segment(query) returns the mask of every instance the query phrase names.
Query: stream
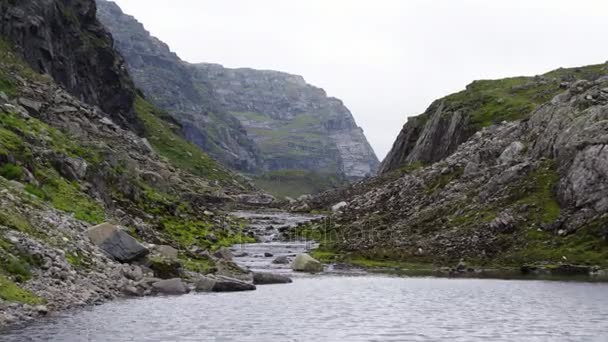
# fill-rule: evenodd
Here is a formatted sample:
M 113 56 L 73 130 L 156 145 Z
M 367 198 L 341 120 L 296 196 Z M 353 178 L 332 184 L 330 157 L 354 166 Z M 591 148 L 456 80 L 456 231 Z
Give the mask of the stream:
M 236 262 L 255 271 L 276 272 L 293 276 L 294 282 L 290 284 L 258 286 L 256 291 L 236 293 L 196 293 L 175 297 L 153 297 L 121 300 L 94 307 L 57 314 L 22 328 L 0 332 L 0 341 L 262 341 L 566 341 L 608 341 L 608 284 L 558 281 L 477 279 L 462 279 L 402 277 L 360 272 L 327 272 L 317 275 L 293 274 L 289 264 L 279 264 L 272 262 L 279 257 L 290 259 L 315 247 L 315 243 L 303 240 L 281 241 L 281 232 L 288 226 L 322 217 L 274 212 L 236 212 L 236 216 L 247 218 L 260 243 L 232 246 Z

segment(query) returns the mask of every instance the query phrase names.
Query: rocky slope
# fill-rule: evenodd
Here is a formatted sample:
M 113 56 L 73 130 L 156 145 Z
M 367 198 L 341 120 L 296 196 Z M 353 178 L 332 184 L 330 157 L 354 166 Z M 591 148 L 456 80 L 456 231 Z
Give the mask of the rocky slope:
M 279 72 L 247 69 L 228 69 L 216 64 L 189 64 L 182 61 L 164 43 L 153 37 L 132 17 L 124 14 L 114 2 L 98 0 L 100 19 L 112 33 L 116 41 L 116 47 L 124 56 L 137 84 L 154 103 L 170 112 L 183 126 L 183 132 L 188 139 L 230 167 L 256 175 L 265 172 L 271 172 L 263 177 L 262 184 L 292 184 L 296 178 L 300 186 L 310 191 L 311 185 L 305 179 L 323 177 L 318 172 L 338 179 L 331 184 L 338 184 L 340 178 L 356 179 L 375 173 L 378 162 L 362 131 L 356 124 L 351 114 L 341 101 L 327 97 L 323 90 L 307 84 L 302 77 Z M 289 176 L 272 172 L 289 170 Z M 303 179 L 293 176 L 301 174 L 303 170 L 307 171 Z
M 602 65 L 579 68 L 555 70 L 540 76 L 530 77 L 517 77 L 505 79 L 476 81 L 467 86 L 466 90 L 445 97 L 436 101 L 421 115 L 409 118 L 396 140 L 392 149 L 382 163 L 379 173 L 387 173 L 412 164 L 429 164 L 441 160 L 454 152 L 458 146 L 482 128 L 505 121 L 527 118 L 533 110 L 567 88 L 572 81 L 579 79 L 595 80 L 603 75 Z
M 241 223 L 222 211 L 239 201 L 256 200 L 257 196 L 246 193 L 252 189 L 237 176 L 224 169 L 196 147 L 179 137 L 180 126 L 139 96 L 132 96 L 130 117 L 108 113 L 96 106 L 96 99 L 85 97 L 82 89 L 71 89 L 69 84 L 58 85 L 55 80 L 62 81 L 61 74 L 41 75 L 21 58 L 26 47 L 40 37 L 15 37 L 8 31 L 3 31 L 7 43 L 0 44 L 0 326 L 25 320 L 54 311 L 83 305 L 100 303 L 122 295 L 147 295 L 157 293 L 182 293 L 188 289 L 184 284 L 195 284 L 206 273 L 252 277 L 230 262 L 210 255 L 214 249 L 241 241 L 253 241 L 243 234 Z M 95 5 L 93 1 L 41 1 L 2 2 L 3 13 L 19 13 L 23 5 L 32 13 L 12 19 L 19 24 L 22 18 L 36 19 L 42 28 L 52 19 L 64 23 L 66 27 L 53 25 L 52 34 L 74 40 L 60 44 L 87 45 L 87 39 L 67 32 L 79 32 L 81 23 L 90 18 L 92 27 L 101 27 L 95 20 Z M 110 36 L 100 31 L 100 44 L 109 49 L 107 54 L 98 50 L 83 50 L 75 60 L 51 54 L 49 65 L 63 65 L 69 61 L 83 63 L 78 70 L 96 70 L 101 57 L 109 66 L 120 67 L 121 60 L 110 48 Z M 95 77 L 91 82 L 100 86 L 98 94 L 109 93 Z M 72 72 L 83 88 L 89 84 Z M 108 80 L 108 88 L 118 91 L 116 84 Z M 127 72 L 122 70 L 126 85 L 130 84 Z M 27 60 L 34 68 L 39 66 L 36 60 Z M 129 128 L 131 123 L 136 123 L 137 133 Z M 222 277 L 222 284 L 233 282 Z
M 217 106 L 211 94 L 210 86 L 203 80 L 194 79 L 192 66 L 182 60 L 164 43 L 149 34 L 141 23 L 131 16 L 125 14 L 114 2 L 101 0 L 97 1 L 99 9 L 98 14 L 99 19 L 111 32 L 115 40 L 115 47 L 124 57 L 135 83 L 154 104 L 170 112 L 182 125 L 183 135 L 223 164 L 238 170 L 250 172 L 260 167 L 260 155 L 255 145 L 248 137 L 246 132 L 237 119 L 227 113 Z
M 120 125 L 138 131 L 141 127 L 132 108 L 135 92 L 133 84 L 120 57 L 112 47 L 112 38 L 96 19 L 95 3 L 85 0 L 41 1 L 34 0 L 0 1 L 0 34 L 16 45 L 15 50 L 35 71 L 51 75 L 56 81 L 82 100 L 98 106 L 112 117 Z
M 329 208 L 338 202 L 331 223 L 323 226 L 325 250 L 319 254 L 328 258 L 360 259 L 361 263 L 377 261 L 442 265 L 455 265 L 463 260 L 474 265 L 489 267 L 503 266 L 518 267 L 533 264 L 527 271 L 544 268 L 585 273 L 608 267 L 608 96 L 608 64 L 573 69 L 561 69 L 537 78 L 476 82 L 463 93 L 449 96 L 433 104 L 427 114 L 407 123 L 391 155 L 412 163 L 374 179 L 357 183 L 346 189 L 326 193 L 305 204 L 297 204 L 302 209 Z M 488 102 L 481 100 L 461 113 L 451 100 L 468 96 L 482 85 L 512 84 L 524 81 L 530 102 L 518 97 L 520 106 L 505 105 L 521 95 L 522 89 L 510 86 L 511 97 L 491 104 L 497 111 L 488 113 Z M 463 135 L 461 122 L 467 122 L 478 131 Z M 499 123 L 482 128 L 485 124 L 476 114 Z M 442 131 L 444 140 L 437 137 Z

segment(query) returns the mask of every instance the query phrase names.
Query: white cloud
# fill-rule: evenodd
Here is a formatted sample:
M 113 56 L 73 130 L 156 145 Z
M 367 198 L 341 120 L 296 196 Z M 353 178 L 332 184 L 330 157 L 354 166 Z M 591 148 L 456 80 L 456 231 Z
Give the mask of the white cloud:
M 608 2 L 601 0 L 459 0 L 315 0 L 297 1 L 275 0 L 115 0 L 126 12 L 134 15 L 155 35 L 167 43 L 184 59 L 191 62 L 216 62 L 231 67 L 249 67 L 280 70 L 303 75 L 312 84 L 325 88 L 330 95 L 343 99 L 365 131 L 380 158 L 385 155 L 407 117 L 423 112 L 432 100 L 463 88 L 473 79 L 490 78 L 541 73 L 562 66 L 573 66 L 605 62 L 608 58 L 608 45 L 604 43 L 608 26 L 605 16 L 608 11 Z

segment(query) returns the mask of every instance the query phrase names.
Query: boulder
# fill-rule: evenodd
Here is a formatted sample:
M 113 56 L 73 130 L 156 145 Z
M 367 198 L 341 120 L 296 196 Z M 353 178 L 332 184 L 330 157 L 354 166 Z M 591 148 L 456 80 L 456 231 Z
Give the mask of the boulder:
M 348 203 L 343 201 L 332 206 L 332 212 L 336 213 L 337 212 L 341 211 L 344 208 L 348 206 Z
M 255 285 L 232 278 L 223 276 L 203 276 L 197 281 L 195 289 L 198 292 L 226 292 L 249 291 L 256 289 Z
M 233 255 L 229 248 L 224 247 L 220 247 L 216 252 L 214 252 L 213 256 L 220 259 L 227 260 L 232 260 L 234 256 Z
M 286 276 L 274 273 L 254 272 L 253 277 L 253 282 L 255 285 L 278 284 L 291 283 L 292 279 Z
M 189 291 L 188 287 L 186 287 L 180 278 L 173 278 L 171 279 L 161 280 L 156 282 L 152 284 L 153 289 L 158 293 L 162 294 L 173 295 L 187 294 Z
M 221 259 L 216 262 L 215 268 L 216 266 L 216 275 L 223 276 L 236 279 L 247 282 L 253 282 L 253 274 L 249 271 L 242 268 L 235 263 L 234 262 Z
M 114 225 L 109 223 L 105 223 L 89 228 L 86 232 L 86 234 L 91 241 L 114 259 L 120 262 L 128 263 L 145 256 L 149 254 L 149 250 L 128 234 Z
M 272 253 L 266 252 L 264 253 L 264 257 L 269 257 L 267 258 L 272 257 L 274 256 Z
M 280 256 L 276 258 L 271 262 L 274 264 L 289 264 L 290 262 L 289 258 L 286 256 Z
M 177 259 L 178 257 L 178 250 L 170 246 L 166 245 L 159 245 L 154 248 L 156 253 L 165 258 L 172 259 Z
M 146 264 L 153 272 L 156 278 L 164 279 L 168 279 L 177 278 L 181 276 L 183 272 L 181 263 L 175 259 L 172 259 L 161 257 L 157 255 L 150 258 Z
M 295 271 L 302 272 L 317 273 L 323 271 L 323 267 L 322 263 L 305 253 L 298 255 L 292 264 L 292 269 Z

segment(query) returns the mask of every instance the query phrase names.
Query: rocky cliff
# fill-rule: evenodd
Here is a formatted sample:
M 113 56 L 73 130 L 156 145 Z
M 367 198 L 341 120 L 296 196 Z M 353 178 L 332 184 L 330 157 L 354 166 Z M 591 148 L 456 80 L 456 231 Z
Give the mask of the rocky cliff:
M 300 169 L 338 173 L 353 178 L 363 178 L 374 173 L 378 164 L 377 159 L 362 130 L 356 124 L 350 112 L 340 100 L 327 96 L 324 90 L 310 85 L 300 76 L 274 71 L 263 71 L 244 68 L 240 69 L 228 69 L 216 64 L 197 64 L 195 78 L 208 81 L 212 86 L 212 91 L 220 106 L 238 118 L 258 145 L 263 153 L 265 169 L 269 171 L 284 169 Z
M 124 66 L 122 58 L 113 48 L 112 38 L 96 18 L 96 6 L 94 2 L 86 0 L 42 1 L 34 0 L 0 1 L 0 34 L 14 45 L 16 53 L 29 63 L 35 71 L 48 74 L 57 82 L 84 101 L 98 106 L 107 113 L 120 125 L 138 131 L 142 128 L 132 108 L 135 95 L 134 86 Z
M 603 75 L 601 65 L 581 68 L 559 69 L 536 77 L 519 77 L 497 80 L 485 80 L 472 82 L 464 91 L 447 96 L 434 102 L 422 115 L 410 118 L 401 131 L 392 148 L 380 167 L 380 173 L 387 173 L 414 164 L 428 164 L 439 161 L 456 151 L 457 147 L 482 128 L 505 121 L 509 121 L 526 118 L 537 108 L 565 89 L 573 81 L 579 79 L 595 80 Z
M 70 1 L 55 0 L 3 1 L 4 39 L 10 43 L 0 44 L 0 324 L 17 323 L 55 311 L 90 304 L 97 304 L 122 296 L 141 296 L 159 293 L 182 294 L 205 273 L 250 276 L 228 261 L 212 256 L 211 252 L 220 247 L 254 240 L 243 233 L 241 223 L 223 210 L 239 201 L 255 201 L 257 197 L 239 176 L 228 171 L 179 135 L 180 125 L 142 98 L 134 95 L 128 73 L 120 68 L 120 61 L 107 39 L 103 48 L 87 50 L 89 37 L 81 36 L 83 18 L 76 20 L 72 15 L 89 14 L 91 32 L 109 38 L 95 21 L 93 0 Z M 130 98 L 129 111 L 108 113 L 101 109 L 97 98 L 120 90 L 125 87 L 125 99 Z M 44 51 L 45 46 L 52 51 L 39 58 L 28 47 Z M 16 30 L 22 23 L 31 21 L 37 25 L 21 27 L 26 31 Z M 115 76 L 105 79 L 103 74 L 94 74 L 99 69 Z M 68 46 L 83 50 L 58 53 Z M 134 122 L 138 132 L 129 129 Z M 76 84 L 84 89 L 69 87 Z
M 227 165 L 252 174 L 281 170 L 304 170 L 324 173 L 345 178 L 361 178 L 374 173 L 377 168 L 378 162 L 362 131 L 356 124 L 351 114 L 341 101 L 327 96 L 323 90 L 307 84 L 302 77 L 279 72 L 248 69 L 230 69 L 214 64 L 189 64 L 182 61 L 164 43 L 153 37 L 132 17 L 124 14 L 116 4 L 108 1 L 98 0 L 99 10 L 98 16 L 113 34 L 117 48 L 124 56 L 137 84 L 154 103 L 170 112 L 183 126 L 183 132 L 188 139 Z
M 111 32 L 114 37 L 116 49 L 124 56 L 131 74 L 137 85 L 152 103 L 170 112 L 182 125 L 182 134 L 191 141 L 225 165 L 242 171 L 251 172 L 260 167 L 260 155 L 255 145 L 248 137 L 246 132 L 237 119 L 227 113 L 215 104 L 209 85 L 205 81 L 193 78 L 192 66 L 182 60 L 164 43 L 149 34 L 141 23 L 131 16 L 127 15 L 113 2 L 101 0 L 98 3 L 98 18 Z
M 385 165 L 400 158 L 408 164 L 398 169 L 390 166 L 381 177 L 357 183 L 340 191 L 328 192 L 299 207 L 306 208 L 329 208 L 337 203 L 331 225 L 322 227 L 326 235 L 324 256 L 351 259 L 411 263 L 424 263 L 438 265 L 455 265 L 461 261 L 484 267 L 520 267 L 528 272 L 551 269 L 595 274 L 596 269 L 608 267 L 608 134 L 608 63 L 573 69 L 560 69 L 539 77 L 475 82 L 464 92 L 436 101 L 423 116 L 412 119 L 406 125 Z M 455 271 L 466 271 L 466 266 Z

